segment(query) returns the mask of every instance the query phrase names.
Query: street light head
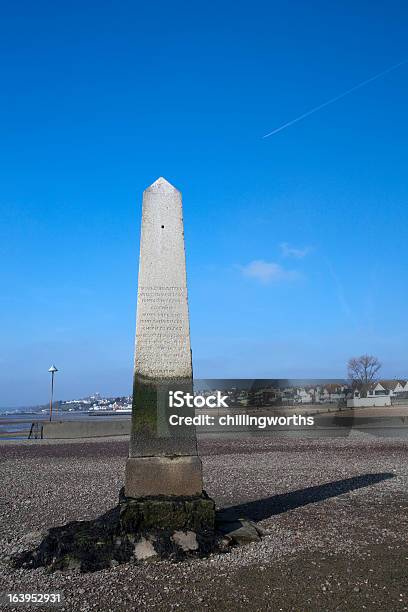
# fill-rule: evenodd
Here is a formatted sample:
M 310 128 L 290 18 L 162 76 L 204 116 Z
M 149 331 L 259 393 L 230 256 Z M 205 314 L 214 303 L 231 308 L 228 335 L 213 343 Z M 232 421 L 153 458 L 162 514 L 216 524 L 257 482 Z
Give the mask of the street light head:
M 49 369 L 48 371 L 51 373 L 56 372 L 59 370 L 54 366 L 56 365 L 52 365 Z

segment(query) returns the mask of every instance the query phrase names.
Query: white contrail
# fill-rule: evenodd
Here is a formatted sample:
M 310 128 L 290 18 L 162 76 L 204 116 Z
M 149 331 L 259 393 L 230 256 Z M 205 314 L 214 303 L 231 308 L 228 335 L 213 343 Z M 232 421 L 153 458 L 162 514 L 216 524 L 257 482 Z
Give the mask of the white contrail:
M 269 133 L 263 136 L 262 138 L 267 138 L 291 126 L 314 113 L 323 108 L 339 100 L 369 83 L 387 74 L 405 64 L 408 63 L 408 59 L 406 59 L 363 81 L 342 93 L 319 105 L 281 126 Z

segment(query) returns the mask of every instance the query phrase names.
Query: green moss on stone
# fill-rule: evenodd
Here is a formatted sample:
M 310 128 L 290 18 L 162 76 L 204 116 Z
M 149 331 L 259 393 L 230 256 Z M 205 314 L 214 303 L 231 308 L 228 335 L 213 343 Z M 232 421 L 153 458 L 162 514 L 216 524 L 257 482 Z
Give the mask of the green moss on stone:
M 155 499 L 135 500 L 130 500 L 123 504 L 120 519 L 122 527 L 125 531 L 157 529 L 165 529 L 203 531 L 214 531 L 215 509 L 214 501 L 204 498 L 193 498 L 190 500 Z
M 157 389 L 153 383 L 144 383 L 135 376 L 133 390 L 132 417 L 132 431 L 135 433 L 145 433 L 151 435 L 155 435 L 157 431 Z

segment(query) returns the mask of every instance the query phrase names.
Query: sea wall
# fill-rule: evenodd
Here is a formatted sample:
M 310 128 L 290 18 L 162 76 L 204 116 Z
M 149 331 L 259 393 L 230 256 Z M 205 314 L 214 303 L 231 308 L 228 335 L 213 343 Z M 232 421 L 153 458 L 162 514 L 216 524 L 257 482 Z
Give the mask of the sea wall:
M 370 407 L 374 407 L 391 406 L 391 400 L 390 396 L 374 396 L 376 397 L 356 398 L 347 400 L 347 408 Z
M 57 421 L 49 423 L 44 423 L 43 428 L 43 439 L 59 439 L 82 438 L 100 437 L 126 435 L 130 435 L 131 427 L 131 421 L 126 419 L 110 420 L 96 420 L 99 418 L 95 416 L 95 420 L 83 421 Z

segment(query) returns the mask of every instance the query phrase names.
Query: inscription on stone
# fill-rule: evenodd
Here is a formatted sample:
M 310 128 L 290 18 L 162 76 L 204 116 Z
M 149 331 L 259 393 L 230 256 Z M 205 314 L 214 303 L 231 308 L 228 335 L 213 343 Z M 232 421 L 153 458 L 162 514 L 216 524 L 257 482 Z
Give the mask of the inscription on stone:
M 140 286 L 138 294 L 138 307 L 136 345 L 136 371 L 141 375 L 162 377 L 183 375 L 185 362 L 190 359 L 190 343 L 188 317 L 187 294 L 187 288 L 159 286 L 152 287 Z
M 192 367 L 183 226 L 181 194 L 164 179 L 160 179 L 144 192 L 142 218 L 137 309 L 132 427 L 131 456 L 169 455 L 196 455 L 196 440 L 194 428 L 169 425 L 170 412 L 168 398 L 169 390 L 182 390 L 189 393 L 192 389 Z M 184 414 L 191 412 L 187 409 Z

